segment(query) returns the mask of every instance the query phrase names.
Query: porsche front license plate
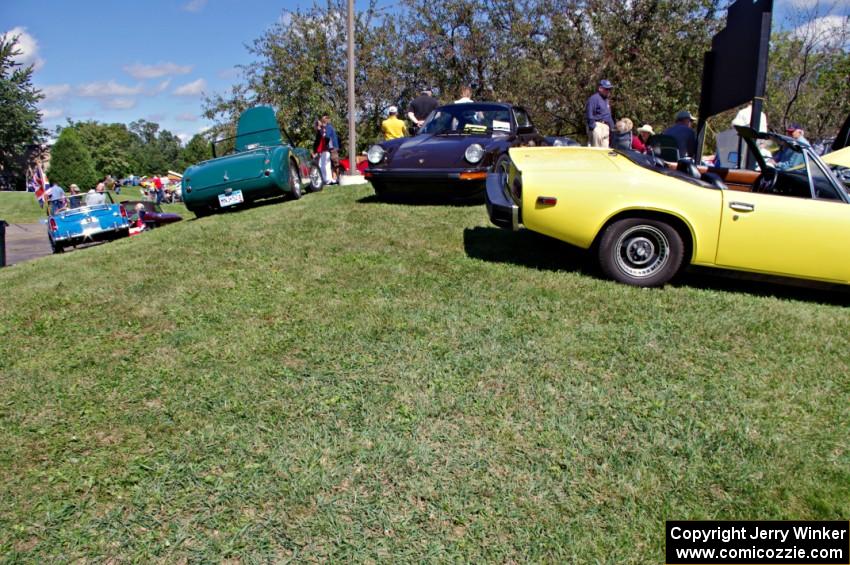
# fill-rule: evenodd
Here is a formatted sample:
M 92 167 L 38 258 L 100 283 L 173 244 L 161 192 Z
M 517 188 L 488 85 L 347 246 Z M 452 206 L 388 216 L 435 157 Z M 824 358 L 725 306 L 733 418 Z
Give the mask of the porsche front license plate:
M 234 191 L 230 194 L 222 194 L 218 195 L 219 202 L 221 207 L 225 207 L 237 204 L 244 202 L 244 199 L 241 190 L 237 190 L 239 191 Z

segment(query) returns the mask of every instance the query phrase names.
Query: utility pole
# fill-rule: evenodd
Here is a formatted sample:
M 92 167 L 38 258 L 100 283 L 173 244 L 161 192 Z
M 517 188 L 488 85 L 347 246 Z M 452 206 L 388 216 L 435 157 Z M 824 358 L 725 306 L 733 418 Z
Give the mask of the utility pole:
M 345 174 L 341 175 L 339 181 L 339 185 L 348 185 L 365 183 L 365 179 L 358 172 L 356 166 L 356 132 L 355 99 L 355 64 L 354 41 L 354 0 L 348 0 L 347 41 L 347 89 L 349 141 L 348 145 L 349 167 Z

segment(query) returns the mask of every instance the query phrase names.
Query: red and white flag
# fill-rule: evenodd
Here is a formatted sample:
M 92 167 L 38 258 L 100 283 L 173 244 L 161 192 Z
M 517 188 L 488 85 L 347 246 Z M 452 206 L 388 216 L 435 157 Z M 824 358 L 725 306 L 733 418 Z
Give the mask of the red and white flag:
M 43 207 L 45 199 L 46 187 L 48 183 L 48 180 L 44 172 L 40 163 L 39 163 L 34 170 L 31 182 L 34 189 L 36 199 L 41 207 Z

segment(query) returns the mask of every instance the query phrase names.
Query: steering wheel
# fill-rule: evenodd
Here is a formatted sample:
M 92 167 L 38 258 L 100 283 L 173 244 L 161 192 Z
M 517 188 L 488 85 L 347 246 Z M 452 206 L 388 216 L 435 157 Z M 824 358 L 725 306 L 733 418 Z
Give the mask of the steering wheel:
M 778 181 L 778 174 L 776 169 L 768 166 L 762 172 L 756 180 L 754 184 L 753 192 L 762 193 L 772 193 Z

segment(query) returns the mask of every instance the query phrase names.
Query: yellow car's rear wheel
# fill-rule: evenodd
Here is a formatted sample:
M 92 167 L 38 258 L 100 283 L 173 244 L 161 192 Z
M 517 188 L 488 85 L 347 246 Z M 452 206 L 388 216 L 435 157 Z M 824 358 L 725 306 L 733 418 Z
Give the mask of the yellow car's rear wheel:
M 599 245 L 599 260 L 601 268 L 606 275 L 620 282 L 637 286 L 661 286 L 670 280 L 679 270 L 683 261 L 684 245 L 681 237 L 676 229 L 663 221 L 645 218 L 627 218 L 612 223 L 605 231 Z

